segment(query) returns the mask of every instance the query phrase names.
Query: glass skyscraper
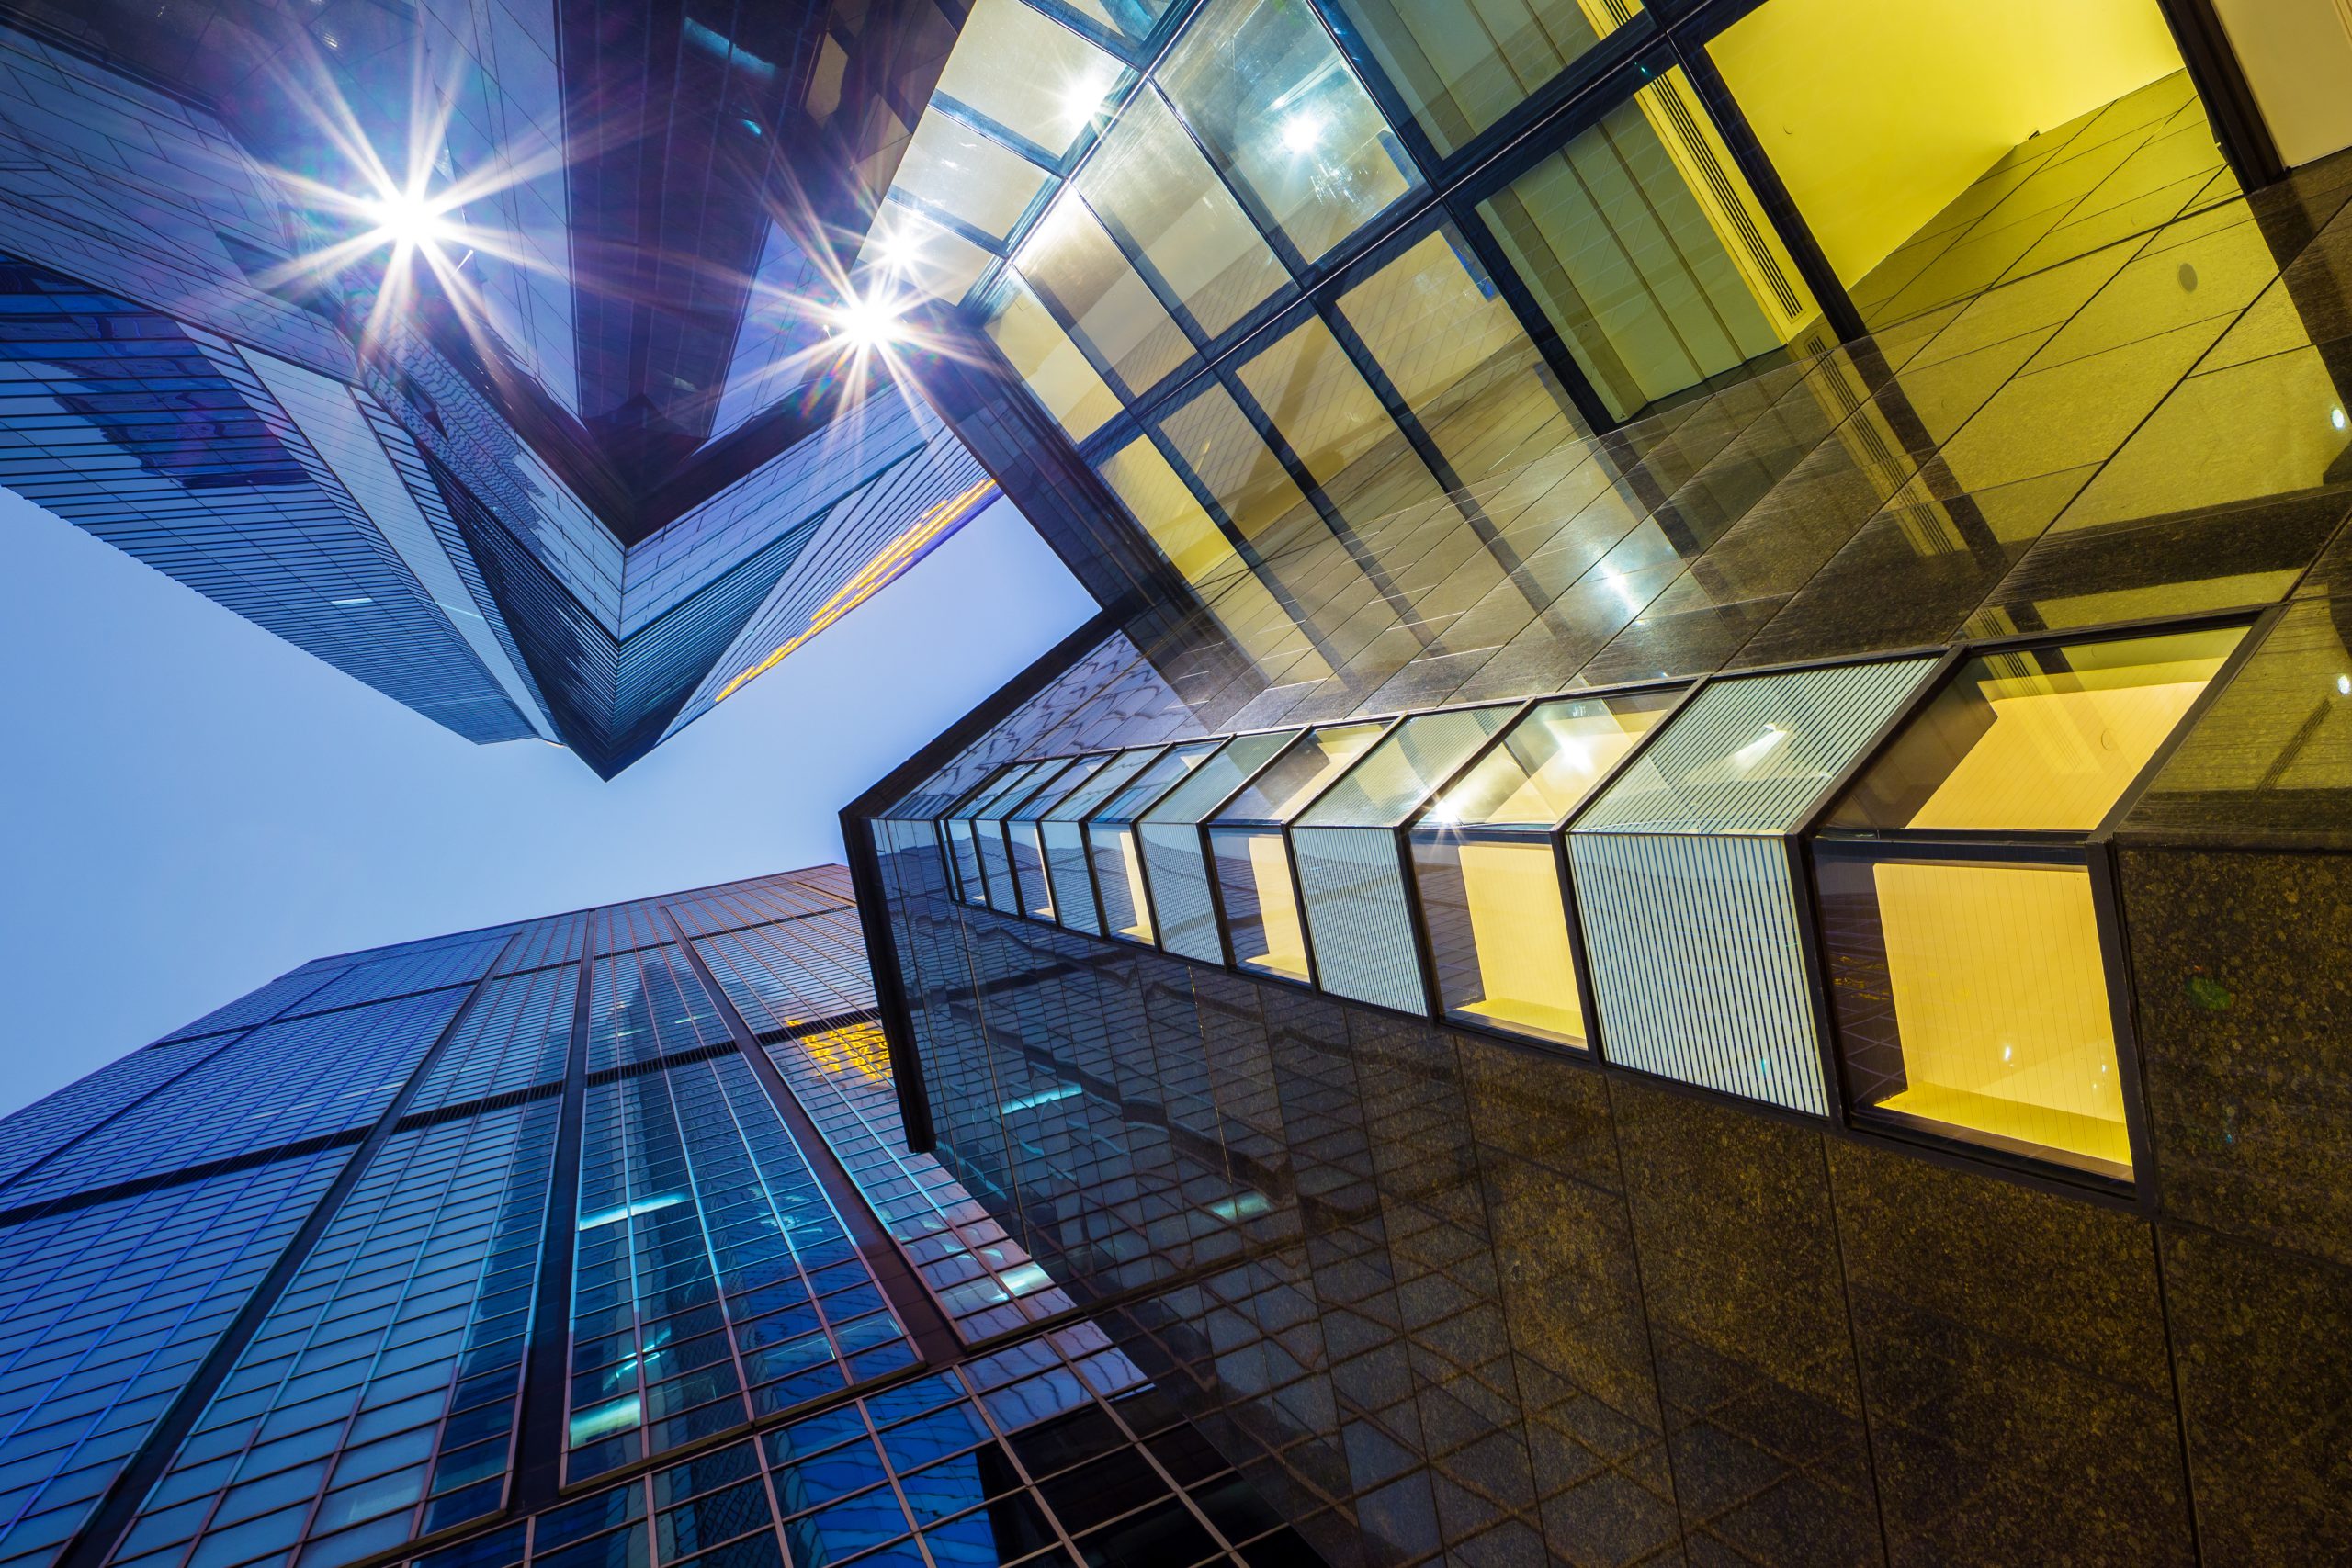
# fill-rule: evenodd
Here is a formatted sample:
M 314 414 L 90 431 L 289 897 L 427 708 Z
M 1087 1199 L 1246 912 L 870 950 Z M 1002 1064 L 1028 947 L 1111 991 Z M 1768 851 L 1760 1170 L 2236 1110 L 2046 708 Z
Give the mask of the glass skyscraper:
M 917 376 L 1034 524 L 1091 543 L 1067 552 L 1106 611 L 850 807 L 849 842 L 907 1127 L 1125 1347 L 1189 1396 L 1193 1418 L 1321 1552 L 1373 1562 L 2257 1563 L 2352 1554 L 2346 1472 L 2322 1434 L 2352 1397 L 2352 1080 L 2343 1045 L 2352 925 L 2352 32 L 2298 5 L 1403 4 L 1215 0 L 1094 18 L 1008 0 L 975 8 L 884 209 L 961 267 L 915 278 L 962 360 Z M 1099 112 L 1057 123 L 1006 61 L 1040 56 L 1048 20 L 1081 35 Z
M 18 0 L 0 165 L 10 386 L 0 478 L 469 734 L 553 733 L 608 773 L 795 648 L 1001 492 L 1094 596 L 1097 615 L 842 811 L 848 866 L 313 964 L 5 1122 L 8 1551 L 86 1567 L 661 1561 L 1497 1563 L 2253 1563 L 2352 1561 L 2352 32 L 2336 0 L 1021 0 L 792 6 L 200 5 L 166 13 Z M 365 126 L 426 129 L 427 185 L 504 236 L 402 301 L 390 266 L 324 280 L 290 263 L 352 241 L 277 200 L 317 174 L 271 52 L 312 59 Z
M 0 1338 L 0 1561 L 15 1563 L 713 1564 L 1311 1563 L 1318 1561 L 1156 1383 L 933 1159 L 906 1150 L 846 875 L 831 866 L 315 961 L 0 1122 L 0 1292 L 7 1326 Z
M 62 5 L 0 7 L 1 482 L 469 739 L 553 739 L 608 777 L 888 581 L 996 496 L 986 473 L 924 405 L 826 349 L 841 235 L 859 232 L 857 166 L 889 166 L 894 104 L 927 93 L 943 19 L 926 5 L 870 7 L 863 20 L 749 17 L 739 39 L 672 16 L 665 73 L 649 74 L 647 38 L 582 7 L 503 1 L 468 7 Z M 431 187 L 431 265 L 379 209 Z

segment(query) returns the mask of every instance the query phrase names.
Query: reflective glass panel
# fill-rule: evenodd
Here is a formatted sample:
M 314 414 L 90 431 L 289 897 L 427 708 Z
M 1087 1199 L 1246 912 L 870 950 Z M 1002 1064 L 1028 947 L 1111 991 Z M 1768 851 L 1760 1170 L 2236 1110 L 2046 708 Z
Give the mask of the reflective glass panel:
M 1096 363 L 1108 367 L 1133 395 L 1154 385 L 1191 356 L 1192 345 L 1087 207 L 1074 193 L 1064 192 L 1016 254 L 1015 265 L 1038 295 L 1059 308 L 1078 341 L 1092 350 Z
M 2245 633 L 2232 627 L 1982 654 L 1965 662 L 1832 811 L 1829 825 L 1849 828 L 2089 832 L 2096 828 L 2176 728 Z
M 894 188 L 993 238 L 1003 240 L 1044 187 L 1046 173 L 998 143 L 935 111 L 925 114 L 909 142 L 895 178 Z
M 1479 210 L 1612 415 L 1630 419 L 1650 402 L 1781 350 L 1820 314 L 1792 260 L 1679 69 L 1656 80 L 1481 205 Z
M 1097 465 L 1098 470 L 1163 555 L 1192 585 L 1199 586 L 1235 575 L 1245 570 L 1239 555 L 1175 469 L 1148 437 L 1138 437 Z
M 1307 507 L 1306 497 L 1283 464 L 1245 417 L 1236 400 L 1214 381 L 1161 421 L 1159 427 L 1245 538 L 1257 541 L 1281 518 Z
M 1235 737 L 1211 758 L 1194 767 L 1191 775 L 1169 793 L 1163 800 L 1146 810 L 1141 820 L 1155 824 L 1198 824 L 1243 782 L 1301 733 L 1295 729 Z
M 1150 893 L 1150 906 L 1159 942 L 1168 951 L 1209 962 L 1225 962 L 1198 823 L 1301 733 L 1290 730 L 1235 737 L 1201 763 L 1158 803 L 1145 810 L 1136 831 Z
M 1223 742 L 1213 739 L 1179 744 L 1161 753 L 1115 794 L 1106 799 L 1091 820 L 1098 823 L 1131 821 L 1209 757 Z
M 1457 231 L 1442 224 L 1371 276 L 1339 297 L 1340 310 L 1464 485 L 1519 464 L 1581 430 L 1542 372 L 1541 355 Z
M 1119 753 L 1092 773 L 1080 786 L 1073 789 L 1047 812 L 1046 819 L 1053 821 L 1074 821 L 1086 818 L 1138 777 L 1161 751 L 1159 747 L 1142 747 Z
M 1159 72 L 1159 81 L 1204 143 L 1306 261 L 1315 260 L 1419 183 L 1395 139 L 1310 6 L 1290 0 L 1216 0 L 1192 24 Z
M 1422 815 L 1418 825 L 1422 830 L 1464 826 L 1519 826 L 1549 828 L 1566 820 L 1596 784 L 1660 721 L 1682 694 L 1669 690 L 1597 698 L 1564 698 L 1540 704 Z
M 1117 396 L 1026 285 L 1015 276 L 1005 279 L 983 322 L 983 330 L 1034 395 L 1075 442 L 1083 440 L 1121 409 Z
M 1125 69 L 1116 59 L 1020 0 L 977 0 L 957 36 L 956 47 L 939 78 L 936 90 L 983 115 L 1057 159 L 1064 155 L 1092 119 Z
M 1859 1110 L 1924 1125 L 1950 1135 L 2120 1179 L 2131 1176 L 2132 1163 L 2098 920 L 2088 871 L 2081 865 L 1902 857 L 1876 850 L 1816 855 L 1817 878 L 1840 1047 Z
M 1112 761 L 1112 753 L 1080 758 L 1048 785 L 1035 794 L 1011 815 L 1007 827 L 1016 883 L 1023 908 L 1036 919 L 1056 919 L 1057 904 L 1050 874 L 1050 846 L 1044 831 L 1044 818 L 1072 793 L 1087 784 Z
M 1289 281 L 1287 273 L 1195 144 L 1154 90 L 1137 92 L 1075 180 L 1078 188 L 1097 214 L 1142 254 L 1204 333 L 1221 333 Z
M 1109 933 L 1148 944 L 1156 938 L 1136 831 L 1127 824 L 1090 824 L 1087 829 L 1090 860 L 1106 928 Z
M 1221 823 L 1282 823 L 1315 798 L 1317 793 L 1371 747 L 1387 727 L 1383 720 L 1323 727 L 1307 735 L 1248 785 L 1215 819 Z
M 1634 0 L 1337 0 L 1441 154 L 1452 153 L 1641 11 Z
M 1518 711 L 1516 704 L 1417 715 L 1405 720 L 1351 770 L 1316 800 L 1298 820 L 1301 826 L 1387 828 L 1400 824 L 1487 739 L 1497 732 Z

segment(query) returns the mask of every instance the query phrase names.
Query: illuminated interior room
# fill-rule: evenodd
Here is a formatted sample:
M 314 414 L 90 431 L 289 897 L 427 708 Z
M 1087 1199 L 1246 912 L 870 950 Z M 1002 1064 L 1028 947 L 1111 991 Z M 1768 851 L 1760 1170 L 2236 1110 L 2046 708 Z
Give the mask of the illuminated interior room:
M 1084 818 L 1125 787 L 1160 755 L 1161 747 L 1134 748 L 1105 758 L 1091 776 L 1062 796 L 1040 819 L 1037 829 L 1055 918 L 1064 926 L 1093 935 L 1102 935 L 1102 915 L 1089 878 L 1089 857 L 1083 825 Z
M 2124 1181 L 2135 1168 L 2127 1129 L 2125 1065 L 2119 1053 L 2105 937 L 2114 919 L 2100 830 L 2245 638 L 2244 624 L 2199 630 L 2001 649 L 1971 656 L 1922 707 L 1828 814 L 1814 848 L 1840 1050 L 1857 1116 L 1882 1119 Z
M 1404 719 L 1292 822 L 1290 836 L 1318 986 L 1335 995 L 1415 1013 L 1428 1010 L 1406 870 L 1402 826 L 1494 735 L 1517 716 L 1518 705 L 1492 705 L 1416 715 Z
M 1573 943 L 1558 834 L 1585 800 L 1651 732 L 1683 694 L 1679 688 L 1613 695 L 1554 699 L 1535 705 L 1418 817 L 1410 834 L 1413 871 L 1442 1011 L 1459 1021 L 1577 1049 L 1588 1049 L 1590 1034 Z
M 1889 6 L 1871 0 L 1767 0 L 1705 46 L 1823 254 L 1868 325 L 1877 328 L 2075 258 L 2237 193 L 2157 0 L 1997 0 L 1990 5 L 1939 0 Z
M 1385 720 L 1318 728 L 1299 738 L 1218 810 L 1204 829 L 1225 920 L 1229 962 L 1244 970 L 1306 984 L 1312 976 L 1285 826 L 1380 739 L 1389 727 Z
M 1303 733 L 1295 728 L 1234 737 L 1207 755 L 1144 812 L 1134 828 L 1159 944 L 1170 953 L 1214 964 L 1227 961 L 1213 878 L 1200 827 L 1220 806 Z
M 1136 818 L 1173 789 L 1219 749 L 1216 741 L 1178 743 L 1160 751 L 1129 783 L 1104 801 L 1082 825 L 1088 863 L 1092 874 L 1106 934 L 1149 946 L 1156 942 L 1156 929 L 1145 875 Z

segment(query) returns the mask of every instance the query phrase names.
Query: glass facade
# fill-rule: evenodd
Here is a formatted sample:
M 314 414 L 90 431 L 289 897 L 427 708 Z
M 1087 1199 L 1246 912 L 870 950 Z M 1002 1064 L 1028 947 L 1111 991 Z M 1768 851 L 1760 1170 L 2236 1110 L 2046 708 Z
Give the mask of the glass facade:
M 566 119 L 619 104 L 610 38 L 572 36 L 547 0 L 494 0 L 460 17 L 378 17 L 361 48 L 345 20 L 263 17 L 270 40 L 197 44 L 112 1 L 62 8 L 35 1 L 33 21 L 67 36 L 110 39 L 80 51 L 0 28 L 11 330 L 0 366 L 7 427 L 0 482 L 470 740 L 552 739 L 608 777 L 891 580 L 996 495 L 959 440 L 888 376 L 844 384 L 828 319 L 840 292 L 766 215 L 796 184 L 783 169 L 744 179 L 745 159 L 689 150 L 698 139 L 779 136 L 810 160 L 843 161 L 881 122 L 826 142 L 799 104 L 773 101 L 781 37 L 680 55 L 674 89 L 730 113 L 668 121 L 661 154 L 626 164 L 567 145 Z M 359 143 L 426 160 L 435 188 L 463 191 L 447 255 L 390 260 L 321 188 L 367 186 Z M 862 53 L 914 48 L 925 24 L 912 10 L 854 39 Z M 318 80 L 259 83 L 249 74 L 255 51 L 314 60 Z M 632 248 L 662 277 L 595 277 Z M 401 271 L 433 274 L 447 310 L 424 309 Z M 667 225 L 656 235 L 623 231 L 649 209 Z M 448 110 L 429 127 L 409 122 L 426 97 Z M 652 282 L 660 309 L 617 303 Z M 888 92 L 929 90 L 922 67 Z M 434 86 L 404 79 L 433 60 Z
M 978 433 L 1018 429 L 1024 506 L 1127 519 L 1166 568 L 1086 646 L 1052 658 L 852 812 L 853 849 L 897 978 L 883 1026 L 907 1092 L 906 1124 L 1041 1264 L 1091 1290 L 1189 1377 L 1182 1395 L 1252 1446 L 1263 1484 L 1318 1547 L 1366 1562 L 2268 1561 L 2351 1551 L 2329 1457 L 2301 1437 L 2349 1395 L 2339 1138 L 2348 735 L 2346 162 L 2266 167 L 2227 67 L 2291 8 L 2101 1 L 2079 6 L 1199 4 L 1125 27 L 1043 0 L 1032 9 L 1125 62 L 1092 128 L 1045 164 L 1036 209 L 927 313 L 998 374 L 950 418 Z M 1159 796 L 1090 823 L 1098 936 L 1057 880 L 1053 921 L 944 896 L 937 815 L 998 769 L 1159 747 L 1200 749 Z M 1303 735 L 1527 707 L 1360 823 L 1314 823 L 1316 798 L 1219 814 Z M 1298 62 L 1321 61 L 1317 119 L 1293 122 Z M 1016 323 L 1036 355 L 993 355 Z
M 839 868 L 819 869 L 320 961 L 85 1081 L 0 1122 L 20 1168 L 0 1185 L 7 1319 L 0 1562 L 130 1563 L 824 1563 L 877 1548 L 876 1563 L 1319 1562 L 1147 1374 L 935 1159 L 907 1149 L 856 912 Z

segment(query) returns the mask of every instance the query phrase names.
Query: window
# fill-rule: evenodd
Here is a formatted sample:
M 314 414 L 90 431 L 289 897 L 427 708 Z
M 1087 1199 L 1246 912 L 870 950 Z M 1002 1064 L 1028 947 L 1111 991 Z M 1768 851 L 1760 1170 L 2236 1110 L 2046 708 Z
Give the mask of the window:
M 1794 842 L 1845 769 L 1871 746 L 1935 666 L 1929 659 L 1907 659 L 1721 678 L 1708 683 L 1654 736 L 1571 825 L 1566 840 L 1604 1056 L 1624 1066 L 1819 1117 L 1831 1113 L 1823 1058 L 1824 1034 L 1804 941 L 1809 919 L 1797 886 Z
M 1304 260 L 1317 259 L 1420 183 L 1385 124 L 1311 8 L 1294 0 L 1215 0 L 1190 26 L 1159 72 L 1159 81 L 1197 135 Z
M 1869 324 L 1878 327 L 2082 254 L 2173 219 L 2198 202 L 2235 195 L 2157 0 L 1985 0 L 1967 6 L 1885 5 L 1880 0 L 1768 0 L 1706 46 L 1831 267 Z
M 1634 417 L 1654 401 L 1780 350 L 1818 320 L 1819 312 L 1790 257 L 1679 68 L 1668 72 L 1479 206 L 1483 215 L 1604 404 L 1620 420 Z
M 1383 720 L 1323 727 L 1301 738 L 1238 794 L 1212 820 L 1206 831 L 1224 907 L 1231 962 L 1241 968 L 1306 983 L 1310 977 L 1305 933 L 1283 826 L 1312 802 L 1376 741 L 1388 726 Z
M 1985 652 L 1962 663 L 1833 807 L 1813 846 L 1839 1045 L 1858 1117 L 1921 1129 L 2121 1180 L 2133 1169 L 2089 843 L 2245 637 L 2243 626 Z
M 1454 152 L 1611 34 L 1643 14 L 1633 0 L 1337 0 L 1441 155 Z
M 1401 722 L 1296 819 L 1290 834 L 1318 984 L 1334 994 L 1412 1012 L 1427 1011 L 1405 871 L 1402 824 L 1490 737 L 1517 714 L 1517 704 L 1419 714 Z
M 1235 737 L 1207 757 L 1138 818 L 1136 833 L 1162 947 L 1173 953 L 1220 964 L 1225 957 L 1198 825 L 1238 788 L 1284 749 L 1301 732 L 1287 730 Z
M 1564 698 L 1537 704 L 1417 818 L 1410 836 L 1414 869 L 1442 1012 L 1453 1020 L 1581 1049 L 1589 1039 L 1555 833 L 1589 795 L 1663 718 L 1681 692 L 1671 690 L 1599 697 Z

